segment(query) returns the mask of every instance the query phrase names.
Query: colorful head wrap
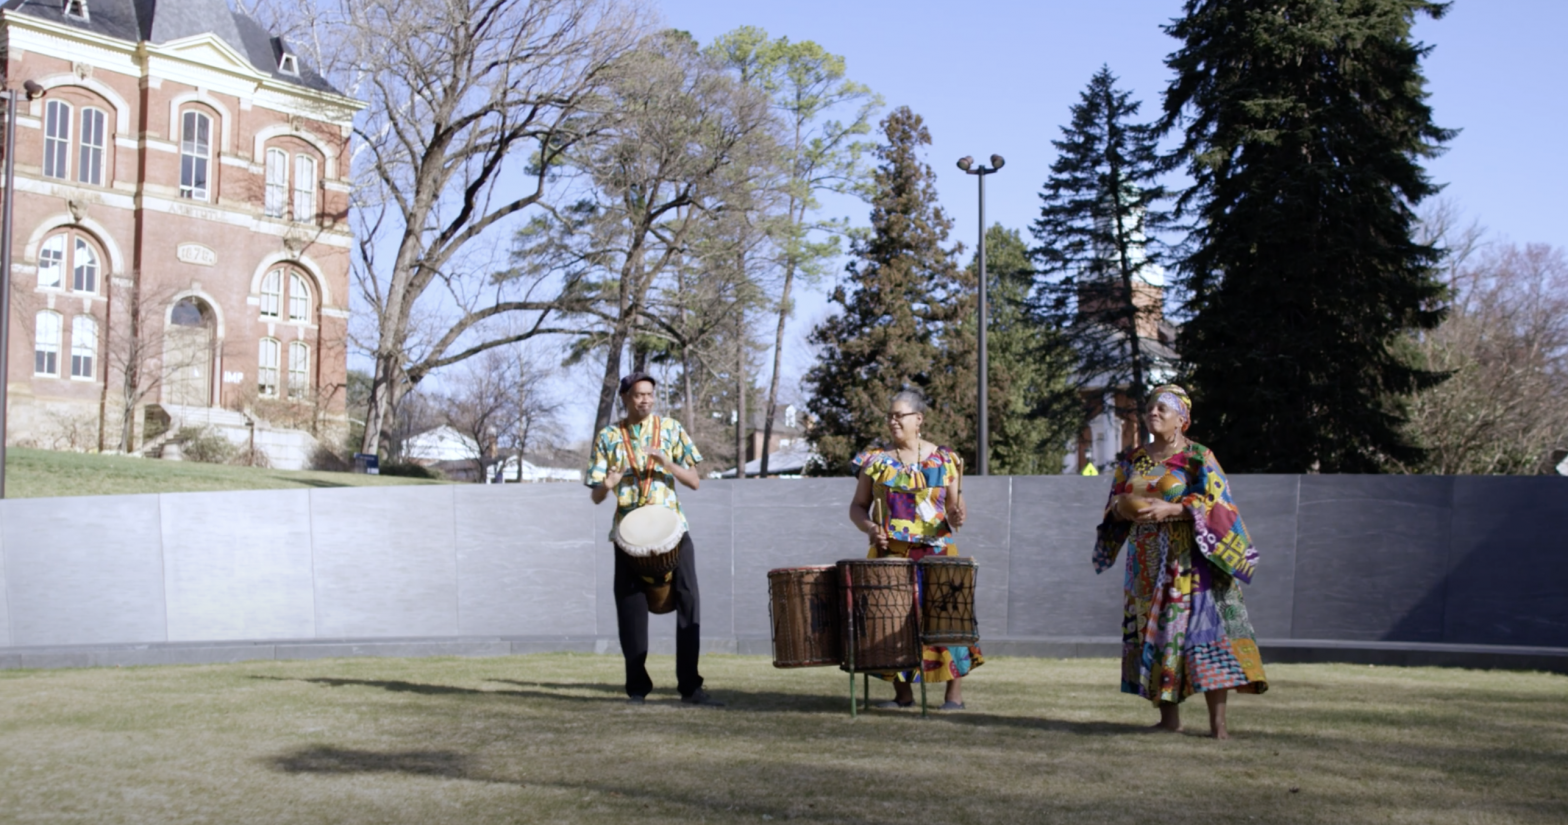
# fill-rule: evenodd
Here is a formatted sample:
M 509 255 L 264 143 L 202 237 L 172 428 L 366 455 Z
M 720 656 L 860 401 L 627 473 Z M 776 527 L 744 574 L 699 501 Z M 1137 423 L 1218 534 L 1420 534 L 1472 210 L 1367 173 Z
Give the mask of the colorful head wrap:
M 1151 402 L 1163 402 L 1178 413 L 1183 421 L 1183 431 L 1191 423 L 1191 401 L 1186 391 L 1178 385 L 1172 384 L 1166 384 L 1155 388 L 1150 394 Z

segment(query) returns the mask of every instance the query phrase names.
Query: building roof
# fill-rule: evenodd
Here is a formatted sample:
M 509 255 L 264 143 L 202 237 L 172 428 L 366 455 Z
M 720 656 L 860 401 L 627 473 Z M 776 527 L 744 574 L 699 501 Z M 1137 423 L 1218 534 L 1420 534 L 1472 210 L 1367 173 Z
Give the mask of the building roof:
M 279 37 L 275 37 L 253 18 L 229 8 L 227 0 L 85 0 L 87 19 L 65 13 L 66 4 L 60 0 L 0 0 L 0 8 L 68 27 L 131 43 L 147 42 L 161 44 L 189 37 L 211 33 L 239 53 L 259 72 L 280 81 L 317 91 L 341 94 L 296 52 L 299 68 L 298 77 L 279 70 L 280 54 L 294 51 Z

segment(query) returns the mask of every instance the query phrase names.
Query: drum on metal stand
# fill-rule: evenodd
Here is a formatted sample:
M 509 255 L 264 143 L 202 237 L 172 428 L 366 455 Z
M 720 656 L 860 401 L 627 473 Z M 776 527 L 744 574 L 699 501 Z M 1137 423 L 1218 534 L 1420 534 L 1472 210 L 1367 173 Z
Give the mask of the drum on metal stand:
M 646 505 L 633 510 L 624 517 L 617 528 L 614 543 L 640 579 L 650 613 L 661 614 L 673 611 L 676 605 L 672 588 L 673 575 L 679 561 L 679 546 L 685 534 L 679 513 L 663 505 Z
M 840 623 L 840 585 L 836 566 L 805 566 L 772 570 L 768 572 L 770 613 L 775 667 L 785 668 L 842 665 Z
M 975 612 L 975 584 L 978 564 L 972 559 L 947 556 L 927 556 L 916 563 L 920 585 L 921 620 L 921 641 L 928 645 L 972 645 L 980 642 Z
M 837 563 L 842 590 L 844 608 L 842 637 L 844 654 L 843 668 L 850 673 L 893 673 L 920 668 L 922 655 L 919 628 L 920 617 L 917 607 L 915 565 L 908 559 L 887 559 L 844 560 Z

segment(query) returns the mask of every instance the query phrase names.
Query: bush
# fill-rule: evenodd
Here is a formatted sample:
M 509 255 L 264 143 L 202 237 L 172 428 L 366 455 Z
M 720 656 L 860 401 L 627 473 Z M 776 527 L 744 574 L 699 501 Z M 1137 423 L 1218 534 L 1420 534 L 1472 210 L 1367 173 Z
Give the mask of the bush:
M 442 480 L 446 477 L 439 470 L 408 461 L 398 461 L 382 463 L 379 470 L 380 475 L 405 477 L 432 480 Z
M 206 426 L 186 426 L 177 431 L 172 440 L 180 445 L 182 457 L 187 460 L 203 463 L 220 464 L 230 463 L 240 451 L 234 444 L 217 432 Z
M 323 444 L 318 443 L 312 450 L 308 460 L 309 468 L 313 470 L 337 472 L 350 472 L 353 468 L 353 464 L 345 459 L 337 452 Z

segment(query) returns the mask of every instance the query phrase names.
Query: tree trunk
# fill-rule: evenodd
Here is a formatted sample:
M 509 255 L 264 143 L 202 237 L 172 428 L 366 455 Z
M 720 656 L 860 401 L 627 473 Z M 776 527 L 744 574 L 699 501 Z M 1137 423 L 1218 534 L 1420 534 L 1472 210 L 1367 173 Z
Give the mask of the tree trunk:
M 763 434 L 759 472 L 759 477 L 766 477 L 769 469 L 769 451 L 780 379 L 782 348 L 784 344 L 786 324 L 789 311 L 789 303 L 795 269 L 795 261 L 791 260 L 786 267 L 774 345 L 772 373 L 764 411 Z

